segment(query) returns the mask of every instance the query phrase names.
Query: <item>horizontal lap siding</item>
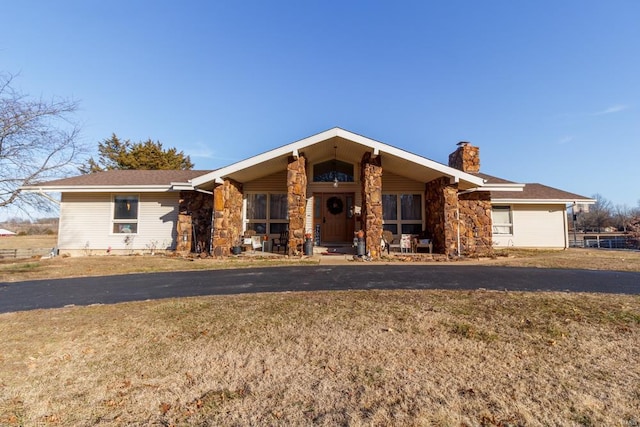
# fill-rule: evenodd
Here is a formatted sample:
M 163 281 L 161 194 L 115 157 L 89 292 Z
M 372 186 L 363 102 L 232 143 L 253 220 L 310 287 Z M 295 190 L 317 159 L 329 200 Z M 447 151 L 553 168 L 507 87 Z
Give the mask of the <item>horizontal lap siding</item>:
M 253 181 L 247 182 L 243 184 L 243 192 L 260 192 L 283 193 L 287 193 L 287 171 L 282 171 Z
M 110 247 L 115 250 L 128 249 L 124 241 L 125 234 L 112 234 L 112 193 L 62 193 L 58 246 L 61 251 L 68 250 L 106 251 Z M 178 203 L 178 193 L 170 192 L 161 193 L 140 193 L 139 215 L 138 222 L 138 233 L 133 236 L 133 244 L 130 249 L 139 250 L 145 249 L 153 242 L 157 242 L 157 249 L 173 248 L 175 238 Z
M 383 170 L 382 185 L 382 191 L 385 193 L 419 194 L 424 194 L 425 190 L 425 183 L 408 179 L 403 177 Z
M 539 248 L 561 248 L 565 247 L 565 219 L 566 211 L 563 205 L 513 205 L 512 210 L 513 232 L 513 236 L 503 236 L 494 234 L 493 239 L 496 243 L 496 246 L 509 246 Z

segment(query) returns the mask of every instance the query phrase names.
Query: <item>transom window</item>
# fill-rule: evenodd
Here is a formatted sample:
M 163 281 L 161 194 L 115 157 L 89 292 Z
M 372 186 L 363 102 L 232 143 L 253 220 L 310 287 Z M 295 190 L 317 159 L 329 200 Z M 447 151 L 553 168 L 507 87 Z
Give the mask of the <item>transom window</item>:
M 422 198 L 422 194 L 382 194 L 383 225 L 383 229 L 390 231 L 395 235 L 402 234 L 420 234 L 422 231 L 422 219 L 423 213 Z
M 138 215 L 139 199 L 138 195 L 113 195 L 113 211 L 112 232 L 118 234 L 138 233 Z
M 492 206 L 492 226 L 493 234 L 500 235 L 508 235 L 513 234 L 513 228 L 511 206 Z
M 247 212 L 246 216 L 248 221 L 247 229 L 256 231 L 257 234 L 276 234 L 285 231 L 288 226 L 288 205 L 286 193 L 250 193 L 246 195 L 247 207 Z
M 313 165 L 313 182 L 333 182 L 336 178 L 340 182 L 354 182 L 354 168 L 353 164 L 344 162 L 337 160 L 331 160 Z

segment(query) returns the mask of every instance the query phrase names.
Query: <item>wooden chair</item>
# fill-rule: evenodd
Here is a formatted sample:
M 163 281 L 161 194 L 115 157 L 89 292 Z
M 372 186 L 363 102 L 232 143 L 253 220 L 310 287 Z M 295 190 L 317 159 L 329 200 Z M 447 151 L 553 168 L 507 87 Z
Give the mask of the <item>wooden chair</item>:
M 401 246 L 400 247 L 400 242 L 395 239 L 393 234 L 391 231 L 385 230 L 384 230 L 382 234 L 384 243 L 387 250 L 388 255 L 393 248 L 400 250 Z
M 288 230 L 280 233 L 280 237 L 272 239 L 272 249 L 271 247 L 272 253 L 276 247 L 279 254 L 280 248 L 283 248 L 283 253 L 286 254 L 288 249 L 289 237 L 289 232 Z

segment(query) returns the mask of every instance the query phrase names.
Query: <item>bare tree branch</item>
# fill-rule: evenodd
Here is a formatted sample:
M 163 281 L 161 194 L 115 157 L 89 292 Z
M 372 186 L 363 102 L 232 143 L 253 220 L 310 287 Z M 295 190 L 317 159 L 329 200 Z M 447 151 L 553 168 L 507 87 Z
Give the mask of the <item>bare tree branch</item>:
M 80 161 L 79 156 L 85 153 L 86 149 L 79 141 L 79 127 L 71 118 L 78 108 L 77 101 L 55 98 L 49 101 L 42 99 L 32 99 L 13 88 L 14 75 L 0 73 L 0 209 L 10 205 L 23 211 L 46 210 L 51 209 L 51 203 L 34 194 L 21 193 L 18 187 L 64 177 L 76 172 Z

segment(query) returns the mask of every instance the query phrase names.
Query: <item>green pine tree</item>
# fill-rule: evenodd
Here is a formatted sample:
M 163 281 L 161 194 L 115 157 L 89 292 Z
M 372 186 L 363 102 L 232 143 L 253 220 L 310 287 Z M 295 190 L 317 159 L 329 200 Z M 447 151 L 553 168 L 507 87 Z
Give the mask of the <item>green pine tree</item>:
M 115 133 L 109 138 L 98 144 L 99 155 L 97 161 L 90 158 L 85 166 L 79 169 L 83 173 L 91 173 L 110 170 L 191 170 L 194 166 L 189 157 L 175 148 L 164 149 L 161 142 L 155 142 L 150 139 L 144 142 L 132 143 L 128 140 L 122 141 Z

